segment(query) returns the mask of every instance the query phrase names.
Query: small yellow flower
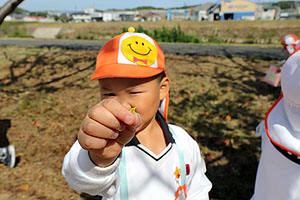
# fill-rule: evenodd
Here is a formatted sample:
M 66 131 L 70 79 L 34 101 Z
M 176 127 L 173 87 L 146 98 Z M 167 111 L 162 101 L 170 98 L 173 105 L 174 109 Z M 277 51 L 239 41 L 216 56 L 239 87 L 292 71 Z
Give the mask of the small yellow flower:
M 133 113 L 131 114 L 135 114 L 135 111 L 136 107 L 132 107 L 134 108 L 127 109 Z
M 180 173 L 181 169 L 177 167 L 176 168 L 176 169 L 174 173 L 174 174 L 176 178 L 180 178 Z

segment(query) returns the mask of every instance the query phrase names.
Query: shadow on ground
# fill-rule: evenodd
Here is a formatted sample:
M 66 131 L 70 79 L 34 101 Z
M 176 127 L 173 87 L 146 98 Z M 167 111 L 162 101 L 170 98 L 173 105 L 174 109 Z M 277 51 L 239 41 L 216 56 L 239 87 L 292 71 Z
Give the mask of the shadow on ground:
M 217 59 L 201 58 L 197 57 L 193 58 L 193 70 L 188 67 L 181 69 L 176 67 L 173 79 L 173 87 L 171 91 L 170 112 L 169 120 L 184 127 L 198 141 L 207 165 L 207 175 L 213 184 L 213 188 L 209 196 L 213 199 L 231 200 L 234 199 L 250 199 L 254 190 L 255 177 L 260 153 L 260 139 L 254 135 L 256 127 L 264 117 L 267 111 L 275 100 L 280 96 L 280 87 L 275 88 L 262 81 L 269 64 L 276 61 L 262 62 L 262 60 L 251 58 L 239 58 L 228 56 L 224 56 Z M 180 66 L 184 65 L 189 66 L 183 63 L 188 63 L 190 58 L 182 57 L 176 64 Z

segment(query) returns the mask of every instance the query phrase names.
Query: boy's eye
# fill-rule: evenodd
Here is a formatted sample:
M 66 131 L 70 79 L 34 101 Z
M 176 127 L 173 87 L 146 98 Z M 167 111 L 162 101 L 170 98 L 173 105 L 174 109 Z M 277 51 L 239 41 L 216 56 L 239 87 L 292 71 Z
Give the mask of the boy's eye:
M 103 94 L 103 96 L 115 96 L 115 94 L 113 93 L 107 93 Z
M 137 94 L 142 93 L 140 92 L 136 92 L 138 91 L 134 92 L 130 92 L 130 94 L 134 94 L 132 95 Z

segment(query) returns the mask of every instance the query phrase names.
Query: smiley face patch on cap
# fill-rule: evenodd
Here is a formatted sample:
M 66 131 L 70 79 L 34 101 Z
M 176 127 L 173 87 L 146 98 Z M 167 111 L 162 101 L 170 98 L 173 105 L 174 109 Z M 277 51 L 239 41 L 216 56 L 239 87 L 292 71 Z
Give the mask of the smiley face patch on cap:
M 124 56 L 129 60 L 140 65 L 144 65 L 146 66 L 151 65 L 156 61 L 157 57 L 157 51 L 156 47 L 147 40 L 146 39 L 139 36 L 130 36 L 123 40 L 121 44 L 121 50 Z
M 148 66 L 152 67 L 157 68 L 157 48 L 151 38 L 144 34 L 128 32 L 124 34 L 120 40 L 120 45 L 118 58 L 118 62 L 120 63 L 135 64 L 144 66 Z

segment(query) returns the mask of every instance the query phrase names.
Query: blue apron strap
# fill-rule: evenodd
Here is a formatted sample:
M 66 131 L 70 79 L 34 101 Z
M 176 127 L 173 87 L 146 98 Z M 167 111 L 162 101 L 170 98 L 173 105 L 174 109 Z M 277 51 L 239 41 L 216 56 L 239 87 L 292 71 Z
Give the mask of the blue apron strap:
M 175 140 L 175 142 L 178 153 L 180 161 L 181 177 L 180 175 L 181 179 L 181 185 L 183 186 L 186 182 L 186 167 L 185 165 L 183 153 L 181 149 L 178 144 L 178 138 L 177 136 L 170 126 L 169 125 L 169 130 L 170 130 Z
M 128 190 L 127 181 L 126 164 L 125 153 L 125 149 L 123 148 L 122 152 L 122 156 L 119 169 L 120 173 L 120 199 L 123 200 L 128 200 Z M 183 186 L 186 182 L 186 167 L 185 165 L 183 153 L 176 141 L 178 141 L 178 139 L 175 133 L 169 125 L 169 130 L 170 130 L 175 140 L 176 149 L 177 149 L 180 162 L 181 176 L 181 185 Z
M 120 169 L 119 167 L 120 171 L 120 199 L 123 200 L 128 200 L 128 192 L 127 181 L 126 164 L 125 154 L 125 150 L 123 147 L 122 151 L 122 155 L 120 165 Z

